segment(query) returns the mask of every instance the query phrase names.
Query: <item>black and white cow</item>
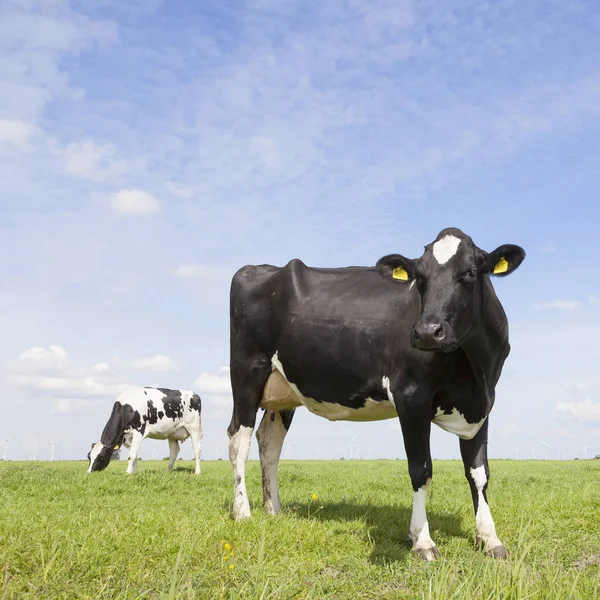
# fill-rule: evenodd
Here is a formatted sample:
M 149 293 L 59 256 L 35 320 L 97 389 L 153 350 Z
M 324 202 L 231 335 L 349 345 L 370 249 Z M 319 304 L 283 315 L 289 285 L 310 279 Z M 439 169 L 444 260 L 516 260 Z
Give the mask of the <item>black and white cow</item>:
M 309 268 L 297 259 L 280 268 L 268 265 L 243 267 L 233 278 L 231 289 L 231 377 L 234 406 L 228 431 L 234 478 L 233 517 L 239 519 L 251 516 L 245 483 L 245 464 L 259 407 L 266 410 L 257 432 L 262 473 L 265 512 L 274 514 L 280 510 L 277 480 L 279 456 L 296 407 L 304 406 L 310 411 L 329 420 L 371 421 L 399 417 L 414 495 L 409 533 L 413 550 L 429 561 L 439 554 L 430 536 L 425 508 L 426 490 L 432 478 L 430 432 L 431 422 L 460 437 L 460 449 L 475 508 L 477 539 L 487 553 L 495 557 L 506 557 L 506 550 L 497 535 L 486 497 L 489 474 L 487 455 L 488 417 L 494 403 L 496 385 L 509 350 L 507 319 L 488 275 L 508 276 L 526 257 L 523 248 L 506 244 L 487 254 L 458 228 L 442 230 L 418 260 L 395 254 L 382 257 L 375 267 Z
M 201 423 L 201 401 L 198 395 L 190 391 L 146 387 L 127 390 L 118 397 L 113 406 L 112 412 L 103 430 L 100 441 L 93 444 L 88 456 L 89 464 L 88 473 L 105 469 L 108 465 L 114 451 L 123 445 L 129 449 L 127 473 L 135 473 L 137 466 L 137 458 L 142 443 L 145 438 L 169 440 L 170 456 L 167 471 L 172 469 L 180 449 L 179 442 L 190 437 L 196 461 L 195 473 L 199 475 L 201 470 L 200 461 L 202 432 Z

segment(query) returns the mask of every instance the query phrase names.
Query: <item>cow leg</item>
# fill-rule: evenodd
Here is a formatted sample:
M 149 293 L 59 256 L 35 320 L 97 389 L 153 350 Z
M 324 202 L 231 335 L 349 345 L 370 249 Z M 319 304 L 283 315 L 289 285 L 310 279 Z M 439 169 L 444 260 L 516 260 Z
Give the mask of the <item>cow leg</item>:
M 426 491 L 432 480 L 432 463 L 430 451 L 430 431 L 431 423 L 427 418 L 428 412 L 421 407 L 416 406 L 414 411 L 406 412 L 400 416 L 400 420 L 408 462 L 408 468 L 414 493 L 412 513 L 409 531 L 409 537 L 412 542 L 412 550 L 418 554 L 423 560 L 431 561 L 440 556 L 435 544 L 430 536 L 426 512 Z
M 258 445 L 262 476 L 263 496 L 263 505 L 265 513 L 272 515 L 277 514 L 281 509 L 278 491 L 278 465 L 284 440 L 293 419 L 294 410 L 285 410 L 279 411 L 265 410 L 261 423 L 256 434 Z
M 130 448 L 129 452 L 127 473 L 130 474 L 135 473 L 137 469 L 137 460 L 139 452 L 144 436 L 140 433 L 136 431 L 132 434 L 130 444 Z
M 202 433 L 199 428 L 191 431 L 190 434 L 190 438 L 192 445 L 196 463 L 195 472 L 196 476 L 201 474 L 201 445 Z
M 495 526 L 487 500 L 487 489 L 490 476 L 487 456 L 488 422 L 487 418 L 478 433 L 470 440 L 460 439 L 460 448 L 466 476 L 469 483 L 473 500 L 476 517 L 476 539 L 487 554 L 495 558 L 506 558 L 508 553 L 496 534 Z
M 170 455 L 169 460 L 167 468 L 167 472 L 171 471 L 174 465 L 180 450 L 180 446 L 178 441 L 170 438 L 168 440 Z
M 255 424 L 259 404 L 261 400 L 264 386 L 272 368 L 270 360 L 266 359 L 245 357 L 244 361 L 232 362 L 231 371 L 231 380 L 234 404 L 232 418 L 227 431 L 230 438 L 229 455 L 233 470 L 234 484 L 234 496 L 232 516 L 237 521 L 251 516 L 245 481 L 245 468 Z

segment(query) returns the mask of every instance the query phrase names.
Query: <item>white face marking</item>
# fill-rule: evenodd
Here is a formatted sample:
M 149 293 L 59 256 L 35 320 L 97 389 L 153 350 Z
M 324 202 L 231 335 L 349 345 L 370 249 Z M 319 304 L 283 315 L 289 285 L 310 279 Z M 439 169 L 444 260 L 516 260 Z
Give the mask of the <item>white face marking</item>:
M 388 377 L 384 376 L 382 379 L 382 385 L 384 389 L 387 393 L 388 398 L 391 404 L 395 406 L 395 403 L 393 395 L 390 388 L 390 381 Z
M 239 430 L 231 437 L 229 451 L 230 460 L 232 464 L 234 473 L 234 500 L 233 513 L 234 519 L 238 520 L 250 517 L 250 509 L 249 502 L 246 491 L 245 478 L 245 467 L 249 452 L 253 428 L 245 426 L 240 426 Z
M 487 482 L 484 465 L 479 467 L 470 469 L 470 474 L 475 484 L 478 494 L 478 506 L 476 516 L 476 528 L 477 536 L 483 541 L 485 551 L 489 551 L 498 546 L 503 545 L 496 534 L 495 525 L 489 507 L 483 495 L 483 489 Z
M 442 265 L 449 261 L 456 253 L 461 242 L 461 240 L 452 235 L 447 235 L 433 244 L 433 254 L 438 263 Z
M 303 396 L 298 387 L 287 379 L 281 362 L 276 351 L 272 359 L 272 364 L 279 372 L 284 379 L 286 383 L 293 391 L 296 395 L 299 401 L 299 405 L 303 405 L 312 413 L 332 421 L 344 420 L 351 421 L 372 421 L 396 418 L 398 415 L 393 403 L 391 404 L 385 401 L 379 401 L 367 398 L 364 406 L 358 409 L 347 407 L 336 403 L 328 402 L 320 402 L 312 398 Z
M 463 439 L 472 439 L 477 433 L 485 421 L 485 417 L 479 422 L 474 424 L 468 423 L 463 415 L 455 408 L 453 410 L 451 414 L 446 414 L 439 407 L 432 421 L 432 422 L 444 430 L 454 434 Z
M 426 490 L 431 480 L 429 479 L 424 486 L 420 488 L 414 493 L 413 502 L 413 507 L 409 532 L 409 536 L 413 543 L 413 550 L 421 550 L 434 548 L 435 544 L 430 536 L 426 512 Z
M 103 444 L 99 441 L 98 440 L 93 446 L 90 452 L 90 462 L 88 470 L 88 474 L 92 472 L 92 467 L 96 459 L 100 453 L 103 447 Z

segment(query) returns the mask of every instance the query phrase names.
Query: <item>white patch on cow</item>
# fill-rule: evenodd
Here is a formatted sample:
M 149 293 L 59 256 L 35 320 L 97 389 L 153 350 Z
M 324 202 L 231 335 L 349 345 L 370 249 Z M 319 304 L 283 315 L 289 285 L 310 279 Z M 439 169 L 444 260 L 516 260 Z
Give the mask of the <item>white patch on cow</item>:
M 241 426 L 238 430 L 231 438 L 229 448 L 229 456 L 233 467 L 234 483 L 234 495 L 233 516 L 235 520 L 239 520 L 250 517 L 250 509 L 249 502 L 246 490 L 245 477 L 245 467 L 249 452 L 253 428 L 245 426 Z
M 461 240 L 452 235 L 447 235 L 433 244 L 433 254 L 438 263 L 442 265 L 448 262 L 456 253 L 461 242 Z
M 431 561 L 434 557 L 433 551 L 435 544 L 430 536 L 426 512 L 426 491 L 431 481 L 430 478 L 425 485 L 420 488 L 414 493 L 412 514 L 409 531 L 409 536 L 413 544 L 412 550 L 417 551 L 423 551 L 432 550 L 432 552 L 425 552 L 424 557 Z
M 89 467 L 87 472 L 90 473 L 92 472 L 92 467 L 96 459 L 100 453 L 103 447 L 103 444 L 99 441 L 93 445 L 93 446 L 90 452 L 90 460 Z
M 475 484 L 478 494 L 478 506 L 476 516 L 476 529 L 477 537 L 483 542 L 485 551 L 487 552 L 503 544 L 497 536 L 494 523 L 489 506 L 486 501 L 483 494 L 483 490 L 487 482 L 484 465 L 479 467 L 470 469 L 470 474 Z
M 454 407 L 451 414 L 445 414 L 439 406 L 432 422 L 444 430 L 454 434 L 463 439 L 472 439 L 477 433 L 485 421 L 485 417 L 477 423 L 472 424 L 467 422 L 464 416 Z
M 382 379 L 382 385 L 384 389 L 387 393 L 388 398 L 391 404 L 395 407 L 395 403 L 393 395 L 390 388 L 390 381 L 388 377 L 384 376 Z
M 287 384 L 295 393 L 301 405 L 305 407 L 312 413 L 318 416 L 326 418 L 331 421 L 345 420 L 348 421 L 373 421 L 397 418 L 398 414 L 393 403 L 391 404 L 384 400 L 375 400 L 366 397 L 364 406 L 360 408 L 353 408 L 330 402 L 322 402 L 312 398 L 304 396 L 295 384 L 291 382 L 287 378 L 282 364 L 278 357 L 277 351 L 272 358 L 272 365 L 282 376 Z
M 280 512 L 280 502 L 278 492 L 278 465 L 284 440 L 287 433 L 280 412 L 266 410 L 256 434 L 258 442 L 263 484 L 264 511 L 268 514 L 274 515 Z

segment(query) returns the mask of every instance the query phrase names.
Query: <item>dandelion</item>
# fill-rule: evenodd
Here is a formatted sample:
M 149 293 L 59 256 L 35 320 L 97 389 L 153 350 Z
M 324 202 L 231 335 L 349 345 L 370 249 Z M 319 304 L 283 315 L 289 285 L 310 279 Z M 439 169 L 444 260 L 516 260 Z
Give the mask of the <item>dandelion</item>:
M 231 545 L 227 543 L 225 543 L 224 546 L 225 550 L 227 550 L 227 551 L 231 550 Z
M 311 497 L 314 501 L 318 500 L 318 495 L 314 493 L 312 493 Z
M 229 567 L 230 570 L 233 570 L 234 569 L 234 565 L 232 564 L 230 564 Z

